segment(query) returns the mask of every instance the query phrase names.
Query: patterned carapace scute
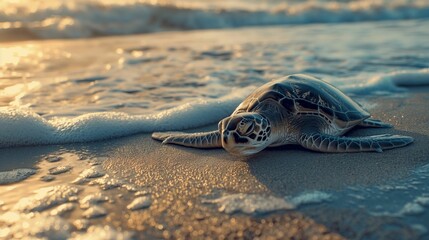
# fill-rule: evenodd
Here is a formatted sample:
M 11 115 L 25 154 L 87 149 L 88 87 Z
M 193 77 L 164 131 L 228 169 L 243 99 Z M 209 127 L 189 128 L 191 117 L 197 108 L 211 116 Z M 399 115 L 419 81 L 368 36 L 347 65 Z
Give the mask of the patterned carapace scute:
M 329 84 L 316 78 L 305 75 L 295 74 L 270 82 L 259 88 L 245 99 L 238 107 L 235 112 L 237 113 L 244 112 L 250 112 L 257 108 L 259 104 L 269 99 L 276 101 L 290 113 L 294 115 L 301 114 L 317 114 L 324 118 L 338 122 L 346 123 L 351 122 L 359 122 L 369 117 L 371 115 L 358 104 L 336 88 Z

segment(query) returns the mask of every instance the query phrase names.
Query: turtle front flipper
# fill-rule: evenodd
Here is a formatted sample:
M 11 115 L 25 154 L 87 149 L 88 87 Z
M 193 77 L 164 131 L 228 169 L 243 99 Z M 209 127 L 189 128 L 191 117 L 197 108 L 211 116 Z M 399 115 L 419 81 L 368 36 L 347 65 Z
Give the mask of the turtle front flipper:
M 364 120 L 359 124 L 359 126 L 364 127 L 382 128 L 389 128 L 394 127 L 391 124 L 383 122 L 383 121 L 375 119 L 369 118 Z
M 302 134 L 300 137 L 298 142 L 304 147 L 311 150 L 323 152 L 330 152 L 334 153 L 345 152 L 365 152 L 372 151 L 381 152 L 384 150 L 396 148 L 405 146 L 413 142 L 415 140 L 411 137 L 398 135 L 390 135 L 390 134 L 370 136 L 366 137 L 342 137 L 334 136 L 318 133 L 311 133 L 309 134 Z
M 164 144 L 173 144 L 197 148 L 220 148 L 222 147 L 220 135 L 218 130 L 210 132 L 194 133 L 172 132 L 156 132 L 152 134 L 152 138 L 160 141 Z

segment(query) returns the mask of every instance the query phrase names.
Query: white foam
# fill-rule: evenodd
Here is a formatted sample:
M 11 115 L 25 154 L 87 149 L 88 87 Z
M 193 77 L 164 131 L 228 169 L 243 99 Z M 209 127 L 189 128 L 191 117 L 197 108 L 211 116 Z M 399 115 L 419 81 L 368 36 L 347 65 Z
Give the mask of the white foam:
M 419 215 L 424 213 L 426 207 L 429 207 L 429 196 L 425 195 L 424 195 L 416 197 L 413 201 L 411 201 L 406 203 L 403 207 L 396 215 L 400 216 L 405 215 Z
M 30 32 L 40 38 L 81 38 L 102 35 L 118 35 L 169 30 L 224 28 L 258 25 L 349 22 L 376 20 L 427 18 L 429 14 L 429 4 L 423 0 L 416 4 L 412 1 L 394 0 L 388 0 L 374 1 L 370 0 L 354 1 L 331 1 L 327 3 L 323 1 L 295 1 L 291 3 L 280 3 L 275 1 L 265 4 L 257 4 L 247 1 L 239 1 L 232 5 L 225 1 L 219 1 L 219 4 L 184 0 L 166 1 L 129 1 L 119 4 L 107 0 L 84 1 L 72 0 L 72 1 L 47 4 L 41 0 L 30 0 L 39 4 L 29 4 L 25 1 L 3 3 L 3 8 L 9 10 L 0 14 L 0 32 L 12 36 L 18 32 Z
M 324 202 L 329 201 L 332 199 L 332 195 L 324 192 L 318 191 L 314 191 L 312 192 L 306 192 L 299 195 L 290 199 L 290 202 L 294 204 L 296 207 L 309 204 L 315 204 Z
M 104 190 L 107 190 L 120 187 L 121 186 L 124 184 L 123 181 L 115 178 L 110 177 L 109 175 L 105 175 L 105 176 L 96 179 L 90 182 L 90 186 L 91 185 L 97 184 L 101 186 L 99 187 Z
M 423 206 L 428 207 L 429 207 L 429 196 L 420 196 L 418 197 L 413 201 Z
M 386 92 L 384 93 L 403 91 L 402 87 L 411 87 L 429 85 L 429 67 L 424 69 L 416 70 L 398 71 L 390 73 L 377 75 L 372 77 L 367 81 L 361 81 L 364 83 L 349 86 L 345 86 L 340 89 L 348 93 L 367 94 L 377 92 Z
M 204 200 L 204 202 L 209 203 L 213 203 L 217 205 L 220 212 L 224 212 L 228 214 L 236 213 L 255 214 L 260 214 L 267 213 L 279 210 L 286 210 L 295 208 L 295 206 L 281 198 L 279 198 L 272 196 L 266 196 L 254 194 L 250 194 L 238 193 L 224 196 L 216 199 L 210 200 Z
M 36 173 L 36 170 L 32 169 L 15 169 L 15 170 L 0 172 L 0 185 L 2 184 L 6 184 L 18 182 L 23 180 Z
M 96 178 L 104 176 L 105 174 L 104 170 L 99 166 L 97 165 L 98 166 L 93 166 L 90 168 L 83 171 L 80 175 L 80 177 L 85 178 Z
M 71 143 L 95 141 L 131 135 L 141 133 L 157 131 L 180 130 L 187 128 L 197 127 L 216 122 L 230 114 L 240 102 L 250 91 L 253 87 L 238 90 L 233 94 L 225 96 L 218 100 L 204 100 L 193 103 L 189 103 L 172 109 L 149 115 L 129 115 L 124 113 L 108 112 L 92 113 L 69 119 L 64 118 L 60 119 L 47 120 L 36 114 L 29 111 L 10 108 L 0 108 L 0 147 L 4 147 Z
M 150 196 L 144 196 L 142 197 L 138 197 L 133 200 L 127 207 L 128 209 L 133 210 L 138 210 L 146 208 L 148 208 L 151 204 L 152 203 L 151 198 Z
M 107 212 L 103 207 L 99 206 L 91 206 L 91 207 L 87 209 L 87 210 L 83 212 L 83 216 L 89 219 L 101 217 L 103 217 L 107 215 Z
M 400 210 L 399 215 L 405 214 L 406 215 L 418 215 L 424 213 L 425 209 L 418 203 L 414 202 L 410 202 L 406 204 L 405 204 L 401 211 Z
M 35 194 L 31 196 L 20 199 L 14 206 L 13 209 L 25 212 L 42 211 L 67 202 L 73 197 L 77 196 L 80 190 L 79 188 L 72 186 L 62 185 L 57 186 L 41 188 L 37 190 Z
M 90 179 L 103 177 L 105 174 L 105 172 L 100 165 L 95 165 L 88 169 L 83 170 L 79 175 L 73 182 L 73 183 L 78 184 L 82 184 L 90 181 Z
M 85 197 L 80 201 L 80 208 L 85 209 L 87 209 L 94 205 L 96 205 L 100 203 L 108 201 L 109 199 L 108 197 L 102 194 L 98 193 L 99 194 L 92 194 Z
M 376 212 L 372 212 L 372 214 L 382 216 L 392 216 L 396 217 L 413 216 L 425 214 L 426 210 L 429 206 L 429 197 L 425 194 L 421 195 L 423 196 L 418 196 L 416 197 L 412 200 L 404 203 L 404 205 L 393 211 L 392 210 L 388 211 Z M 380 205 L 380 209 L 382 208 Z
M 51 168 L 48 171 L 50 172 L 48 173 L 52 175 L 56 175 L 60 174 L 65 173 L 71 170 L 73 168 L 70 166 L 59 166 Z
M 65 203 L 61 205 L 58 206 L 50 211 L 50 215 L 55 216 L 61 216 L 68 212 L 69 212 L 75 209 L 77 204 L 73 203 L 68 202 L 70 203 Z

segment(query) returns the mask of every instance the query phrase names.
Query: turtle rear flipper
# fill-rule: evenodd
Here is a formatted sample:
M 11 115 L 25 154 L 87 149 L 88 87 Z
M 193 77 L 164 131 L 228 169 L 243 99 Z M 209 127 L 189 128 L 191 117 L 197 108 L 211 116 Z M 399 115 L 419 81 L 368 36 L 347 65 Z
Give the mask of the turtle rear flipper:
M 302 146 L 306 148 L 314 151 L 338 153 L 343 152 L 366 152 L 370 151 L 381 152 L 384 150 L 396 148 L 405 146 L 413 142 L 415 140 L 411 137 L 398 135 L 392 135 L 388 134 L 371 136 L 365 137 L 341 137 L 328 135 L 320 133 L 311 133 L 309 134 L 302 134 L 298 141 Z
M 218 148 L 222 147 L 220 135 L 218 130 L 210 132 L 194 133 L 172 132 L 156 132 L 152 134 L 152 138 L 156 140 L 162 141 L 163 144 L 173 144 L 197 148 Z
M 382 128 L 392 128 L 393 126 L 391 124 L 383 122 L 383 121 L 375 119 L 369 118 L 364 120 L 359 124 L 359 126 L 364 127 Z

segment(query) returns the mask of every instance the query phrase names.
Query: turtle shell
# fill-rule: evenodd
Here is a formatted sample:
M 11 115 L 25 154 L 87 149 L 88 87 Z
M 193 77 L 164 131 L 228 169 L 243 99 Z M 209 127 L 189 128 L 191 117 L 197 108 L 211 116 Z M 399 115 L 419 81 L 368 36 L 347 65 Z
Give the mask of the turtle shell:
M 314 77 L 302 74 L 294 74 L 270 82 L 258 88 L 243 101 L 237 108 L 234 113 L 249 112 L 255 111 L 255 109 L 260 108 L 263 102 L 269 99 L 276 101 L 288 112 L 293 115 L 304 114 L 316 114 L 321 115 L 330 121 L 336 123 L 339 127 L 346 128 L 354 126 L 370 116 L 370 114 L 354 101 L 332 85 Z

